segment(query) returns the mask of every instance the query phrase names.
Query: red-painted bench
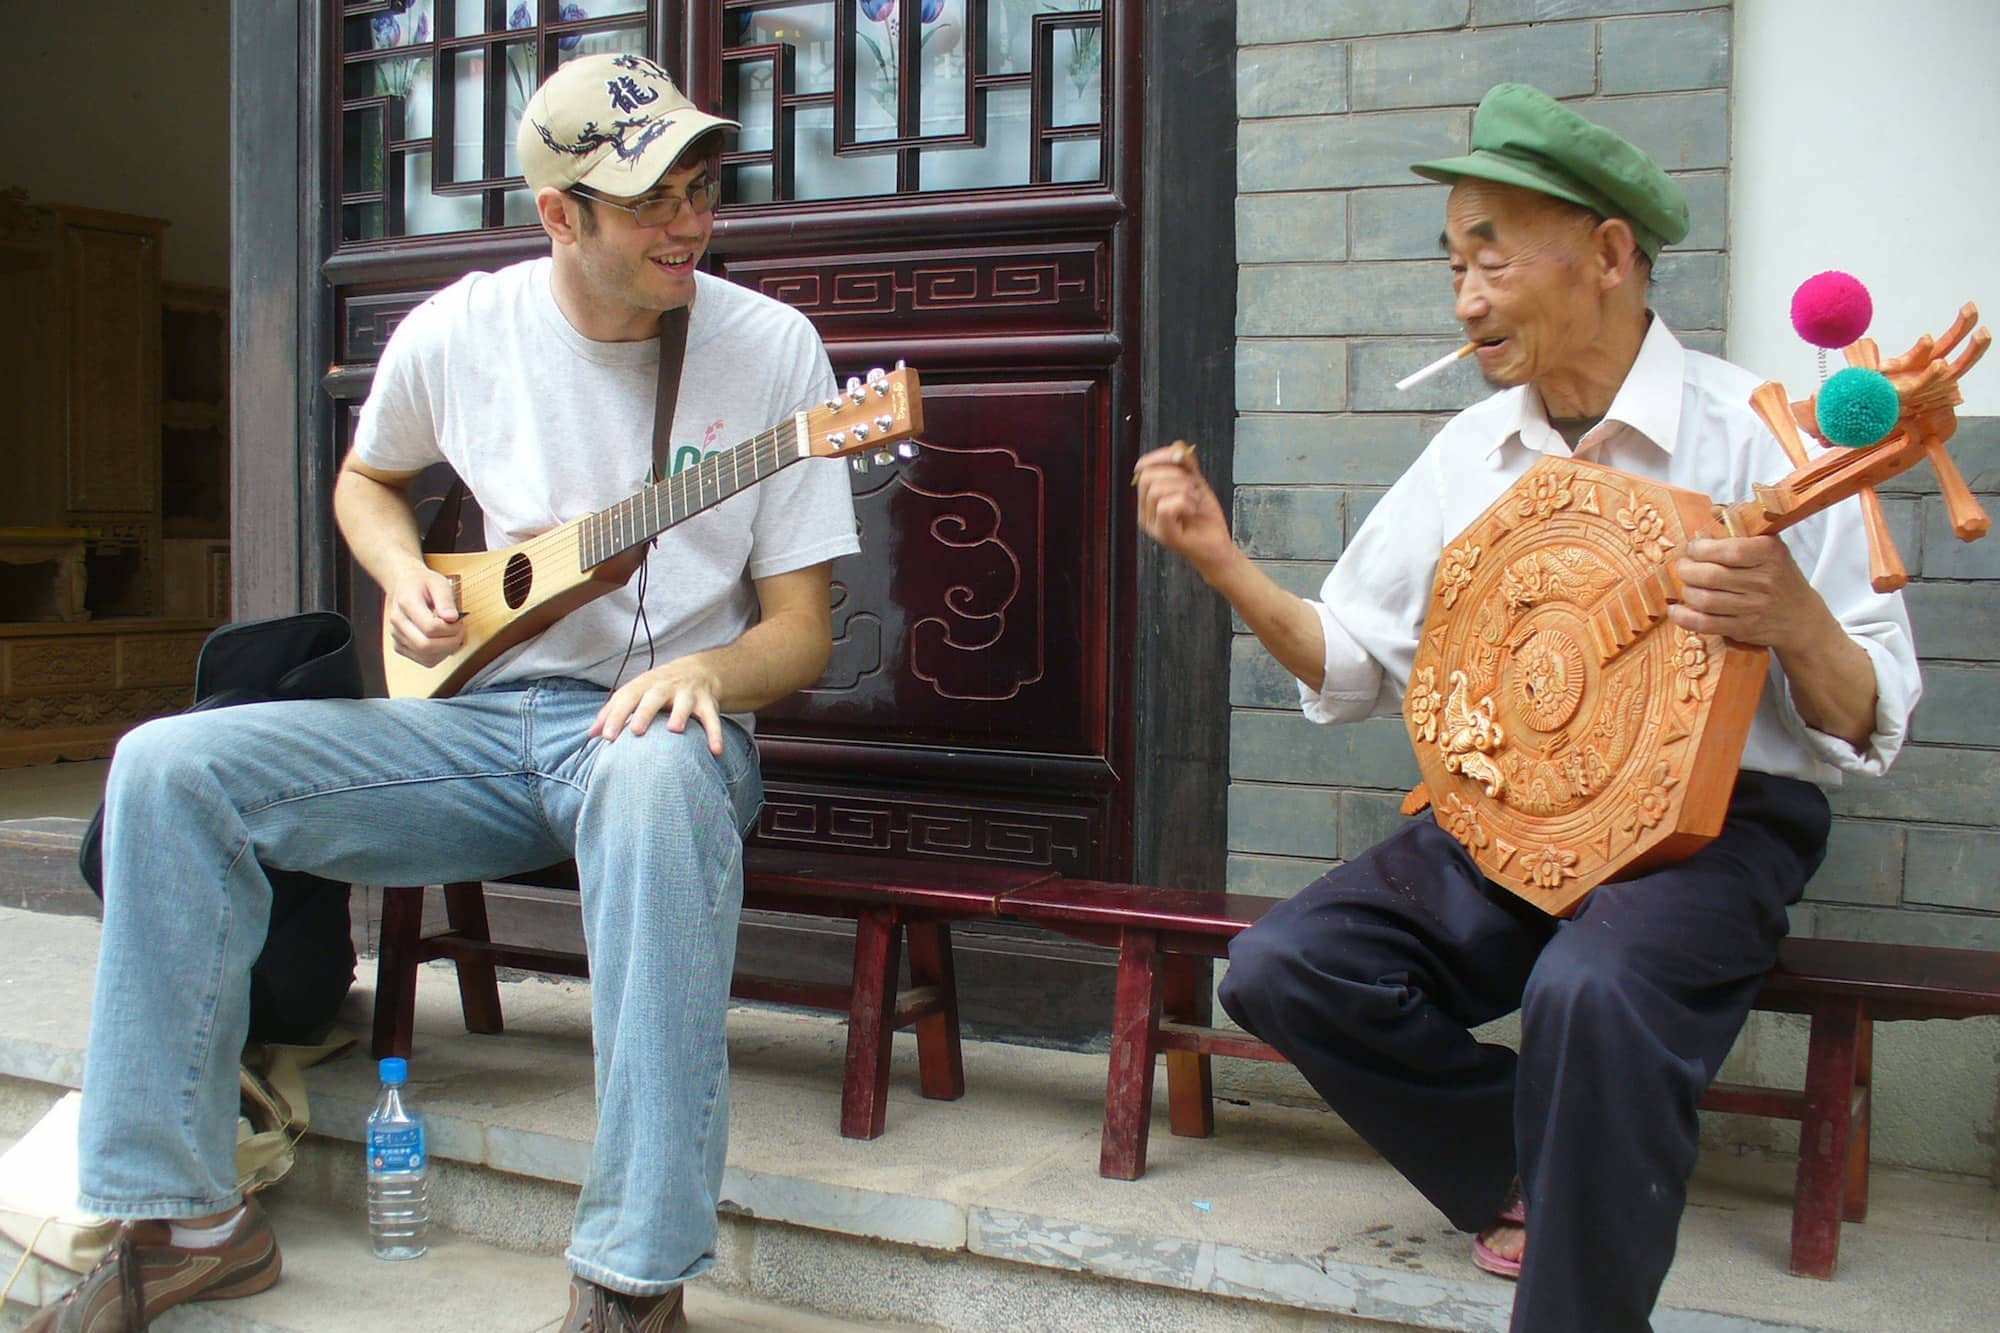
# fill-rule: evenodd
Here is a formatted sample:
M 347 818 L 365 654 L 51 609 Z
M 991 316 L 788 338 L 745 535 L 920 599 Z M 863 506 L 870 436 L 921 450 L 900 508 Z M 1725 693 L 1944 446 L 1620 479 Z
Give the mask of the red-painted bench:
M 807 852 L 758 845 L 746 849 L 744 907 L 750 909 L 850 919 L 857 924 L 851 984 L 816 983 L 738 972 L 732 979 L 732 996 L 846 1013 L 850 1023 L 842 1094 L 841 1134 L 854 1138 L 875 1138 L 884 1130 L 892 1033 L 902 1027 L 916 1028 L 920 1089 L 927 1098 L 956 1099 L 964 1090 L 950 923 L 994 917 L 1000 896 L 1050 877 L 1048 871 L 987 865 Z M 492 940 L 483 883 L 445 884 L 446 930 L 424 936 L 422 887 L 389 888 L 385 891 L 373 1028 L 375 1055 L 410 1055 L 417 970 L 424 961 L 444 959 L 455 963 L 464 1022 L 471 1032 L 495 1035 L 503 1030 L 496 967 L 508 967 L 574 977 L 588 976 L 587 957 L 577 953 Z M 574 888 L 574 866 L 558 866 L 527 881 Z M 898 987 L 900 955 L 907 939 L 912 985 Z
M 1866 1219 L 1873 1021 L 2000 1015 L 2000 953 L 1792 938 L 1786 942 L 1756 1001 L 1756 1008 L 1810 1017 L 1806 1086 L 1799 1090 L 1716 1083 L 1701 1103 L 1703 1109 L 1799 1120 L 1801 1126 L 1789 1269 L 1795 1275 L 1831 1279 L 1837 1266 L 1840 1222 Z M 1206 1001 L 1206 960 L 1226 956 L 1230 940 L 1273 906 L 1274 899 L 1057 879 L 1006 894 L 1001 914 L 1120 949 L 1100 1161 L 1102 1176 L 1135 1180 L 1145 1169 L 1156 1057 L 1167 1055 L 1170 1129 L 1178 1136 L 1208 1137 L 1213 1133 L 1210 1055 L 1282 1061 L 1280 1053 L 1248 1034 L 1199 1022 Z

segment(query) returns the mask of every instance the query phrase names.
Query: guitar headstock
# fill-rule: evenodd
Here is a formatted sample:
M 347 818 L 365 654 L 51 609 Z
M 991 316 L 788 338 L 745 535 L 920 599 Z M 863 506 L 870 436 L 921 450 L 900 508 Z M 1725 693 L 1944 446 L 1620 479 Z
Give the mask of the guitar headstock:
M 918 447 L 913 438 L 923 427 L 920 379 L 917 372 L 898 363 L 896 370 L 871 369 L 865 378 L 850 377 L 843 392 L 806 414 L 810 453 L 819 457 L 850 457 L 858 471 L 866 468 L 871 461 L 885 463 L 914 457 Z

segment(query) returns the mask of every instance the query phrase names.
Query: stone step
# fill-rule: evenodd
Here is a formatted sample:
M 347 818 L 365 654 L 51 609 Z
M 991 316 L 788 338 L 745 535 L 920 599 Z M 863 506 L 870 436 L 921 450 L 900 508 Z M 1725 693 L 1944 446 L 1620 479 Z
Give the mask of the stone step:
M 284 1261 L 283 1277 L 270 1291 L 238 1300 L 194 1304 L 171 1311 L 152 1325 L 160 1333 L 398 1333 L 531 1333 L 558 1328 L 565 1309 L 568 1272 L 558 1256 L 516 1252 L 441 1231 L 433 1236 L 429 1252 L 415 1262 L 389 1263 L 373 1258 L 361 1220 L 349 1211 L 315 1206 L 298 1194 L 278 1189 L 267 1200 Z M 784 1330 L 800 1333 L 859 1333 L 911 1326 L 837 1319 L 769 1301 L 746 1298 L 699 1280 L 688 1288 L 687 1307 L 695 1333 L 745 1333 Z M 76 1275 L 35 1260 L 0 1313 L 0 1333 L 21 1329 L 35 1305 L 66 1293 Z M 17 1262 L 19 1250 L 0 1239 L 0 1278 Z
M 1504 1330 L 1512 1287 L 1472 1268 L 1467 1238 L 1454 1232 L 1330 1113 L 1300 1106 L 1219 1104 L 1215 1138 L 1188 1141 L 1167 1135 L 1160 1105 L 1148 1174 L 1135 1183 L 1101 1180 L 1095 1169 L 1105 1070 L 1103 1056 L 967 1042 L 967 1096 L 950 1104 L 917 1097 L 912 1043 L 896 1044 L 887 1134 L 869 1143 L 837 1135 L 843 1025 L 821 1018 L 745 1007 L 730 1012 L 731 1140 L 718 1264 L 703 1283 L 733 1295 L 853 1320 L 982 1332 L 989 1329 Z M 1870 1222 L 1845 1228 L 1839 1281 L 1818 1283 L 1787 1276 L 1791 1161 L 1710 1152 L 1699 1171 L 1656 1326 L 1663 1333 L 1909 1328 L 1989 1330 L 2000 1293 L 2000 1196 L 1981 1182 L 1878 1169 Z M 528 979 L 504 983 L 505 1036 L 465 1034 L 449 970 L 436 967 L 421 976 L 410 1096 L 430 1120 L 438 1220 L 466 1240 L 552 1259 L 563 1244 L 594 1133 L 587 985 Z M 17 1132 L 80 1074 L 96 923 L 0 910 L 0 1132 Z M 332 1218 L 358 1237 L 362 1180 L 357 1143 L 376 1080 L 370 1062 L 353 1053 L 309 1071 L 314 1128 L 294 1173 L 270 1197 Z M 365 1030 L 372 978 L 365 972 L 345 1015 L 354 1031 Z

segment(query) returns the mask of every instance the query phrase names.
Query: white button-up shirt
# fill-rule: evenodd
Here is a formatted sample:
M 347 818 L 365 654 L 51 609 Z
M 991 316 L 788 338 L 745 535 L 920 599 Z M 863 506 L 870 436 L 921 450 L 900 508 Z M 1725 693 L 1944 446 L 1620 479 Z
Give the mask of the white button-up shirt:
M 1546 418 L 1539 394 L 1524 386 L 1502 391 L 1454 417 L 1374 508 L 1311 602 L 1323 625 L 1326 647 L 1324 686 L 1317 692 L 1300 682 L 1302 708 L 1311 720 L 1327 724 L 1400 711 L 1441 551 L 1541 456 L 1571 457 L 1572 451 Z M 1655 315 L 1637 358 L 1603 420 L 1582 438 L 1574 454 L 1633 474 L 1706 494 L 1721 504 L 1749 497 L 1753 482 L 1773 482 L 1795 469 L 1748 401 L 1761 381 L 1729 362 L 1685 349 Z M 1744 749 L 1742 768 L 1837 787 L 1843 771 L 1882 774 L 1902 746 L 1922 686 L 1902 596 L 1876 593 L 1869 584 L 1868 551 L 1860 503 L 1851 498 L 1780 533 L 1800 568 L 1850 635 L 1869 654 L 1877 679 L 1875 730 L 1861 750 L 1802 722 L 1776 656 Z

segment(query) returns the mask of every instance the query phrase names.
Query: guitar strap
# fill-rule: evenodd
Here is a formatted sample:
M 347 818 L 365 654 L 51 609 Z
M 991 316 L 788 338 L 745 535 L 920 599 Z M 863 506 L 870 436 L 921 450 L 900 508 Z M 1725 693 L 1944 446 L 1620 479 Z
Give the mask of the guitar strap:
M 655 414 L 653 432 L 653 470 L 651 480 L 656 483 L 668 478 L 671 460 L 669 437 L 676 405 L 684 358 L 691 306 L 685 305 L 662 312 L 659 333 L 660 353 L 656 387 Z
M 655 413 L 652 436 L 653 466 L 650 480 L 657 483 L 668 477 L 671 463 L 670 435 L 682 372 L 691 306 L 683 306 L 662 312 L 659 328 L 660 357 L 656 382 Z M 459 526 L 467 488 L 456 475 L 424 533 L 421 548 L 425 555 L 459 551 Z

